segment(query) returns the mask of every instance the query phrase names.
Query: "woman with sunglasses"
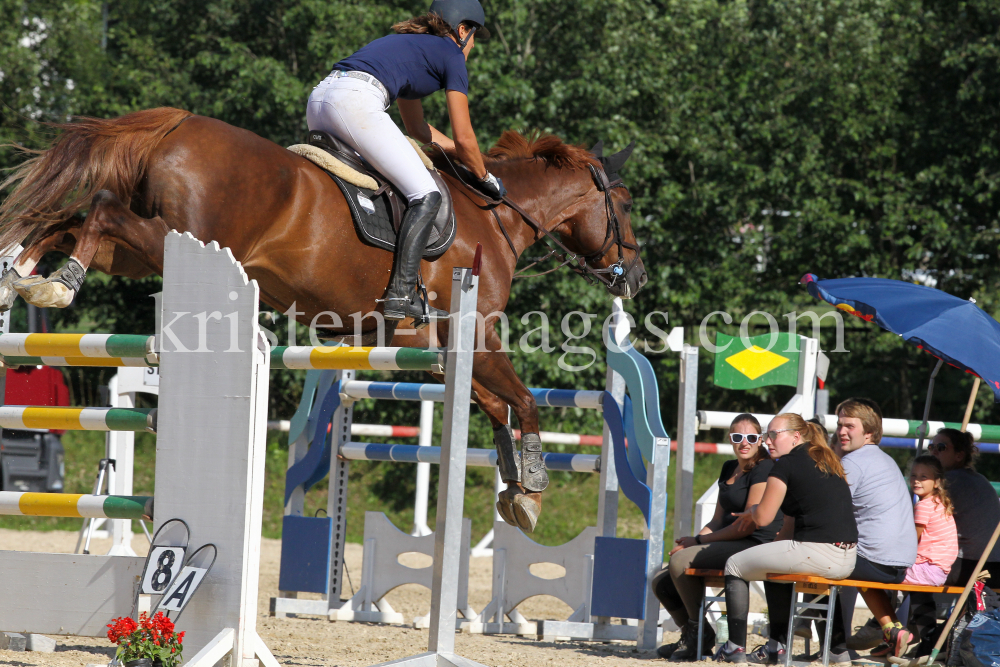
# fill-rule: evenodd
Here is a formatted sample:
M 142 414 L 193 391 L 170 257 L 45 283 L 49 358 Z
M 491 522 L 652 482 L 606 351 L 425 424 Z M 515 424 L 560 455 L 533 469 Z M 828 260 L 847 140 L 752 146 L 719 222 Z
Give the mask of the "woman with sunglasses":
M 840 460 L 828 445 L 826 434 L 819 425 L 804 420 L 799 414 L 783 413 L 772 419 L 764 441 L 775 462 L 771 470 L 761 500 L 739 516 L 733 525 L 739 529 L 772 524 L 781 511 L 795 521 L 786 521 L 778 541 L 759 545 L 736 554 L 727 561 L 725 573 L 729 641 L 721 646 L 715 656 L 715 660 L 739 663 L 777 664 L 784 661 L 791 586 L 766 582 L 767 573 L 813 574 L 835 579 L 847 578 L 855 567 L 858 534 L 851 494 Z M 749 608 L 749 581 L 764 581 L 770 617 L 770 638 L 767 644 L 746 655 L 747 619 Z
M 660 657 L 678 661 L 694 660 L 697 654 L 698 615 L 704 592 L 704 579 L 683 574 L 687 568 L 720 570 L 733 554 L 773 540 L 781 526 L 782 516 L 779 512 L 771 523 L 761 528 L 754 526 L 738 529 L 733 526 L 736 516 L 761 500 L 773 463 L 762 443 L 761 428 L 756 418 L 749 414 L 739 414 L 730 426 L 730 439 L 736 459 L 724 462 L 718 482 L 719 490 L 715 514 L 710 522 L 695 536 L 682 537 L 675 540 L 676 546 L 670 553 L 670 562 L 655 576 L 653 584 L 655 594 L 682 631 L 681 639 L 677 643 L 662 646 L 657 650 Z M 715 633 L 706 621 L 702 653 L 709 653 L 715 646 Z

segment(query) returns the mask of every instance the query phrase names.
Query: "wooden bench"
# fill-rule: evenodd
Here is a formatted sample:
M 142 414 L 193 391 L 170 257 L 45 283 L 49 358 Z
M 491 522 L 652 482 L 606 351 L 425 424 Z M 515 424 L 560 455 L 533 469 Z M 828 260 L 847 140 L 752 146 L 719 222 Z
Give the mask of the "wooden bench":
M 716 570 L 689 568 L 685 570 L 685 575 L 705 578 L 705 586 L 716 588 L 724 588 L 724 577 L 725 575 L 723 570 Z
M 802 574 L 775 574 L 768 574 L 768 581 L 788 583 L 794 585 L 789 621 L 788 637 L 794 637 L 792 630 L 796 620 L 803 619 L 811 621 L 819 620 L 814 616 L 808 616 L 798 613 L 803 610 L 816 610 L 824 612 L 827 619 L 822 658 L 824 666 L 829 665 L 829 644 L 837 590 L 844 587 L 853 587 L 863 591 L 873 589 L 923 593 L 942 593 L 959 595 L 963 592 L 963 587 L 938 587 L 908 584 L 892 584 L 855 580 L 834 580 L 814 575 Z M 724 570 L 688 568 L 684 573 L 689 576 L 702 577 L 707 588 L 724 588 Z M 703 630 L 702 625 L 705 613 L 714 603 L 724 601 L 724 597 L 706 595 L 702 600 L 698 637 L 698 655 L 696 659 L 701 660 L 701 641 Z M 812 602 L 798 602 L 798 593 L 828 596 L 827 602 L 819 604 Z M 786 667 L 791 663 L 792 652 L 790 648 L 786 652 Z
M 925 593 L 940 593 L 960 595 L 963 591 L 963 587 L 941 587 L 907 584 L 890 584 L 857 580 L 833 580 L 814 575 L 794 574 L 768 574 L 768 581 L 788 582 L 795 583 L 797 591 L 802 592 L 825 594 L 832 586 L 843 587 L 853 587 L 863 591 L 873 589 Z
M 855 587 L 862 591 L 871 589 L 926 593 L 962 594 L 963 587 L 940 587 L 906 584 L 890 584 L 848 579 L 838 580 L 805 574 L 768 574 L 768 581 L 788 583 L 794 585 L 789 617 L 788 637 L 792 638 L 795 621 L 801 618 L 815 621 L 814 617 L 800 615 L 798 611 L 815 609 L 826 613 L 826 625 L 822 651 L 822 659 L 824 667 L 829 666 L 829 652 L 836 598 L 838 589 L 845 587 Z M 826 603 L 798 602 L 798 593 L 803 593 L 828 596 Z M 785 663 L 786 667 L 790 667 L 792 650 L 786 650 Z

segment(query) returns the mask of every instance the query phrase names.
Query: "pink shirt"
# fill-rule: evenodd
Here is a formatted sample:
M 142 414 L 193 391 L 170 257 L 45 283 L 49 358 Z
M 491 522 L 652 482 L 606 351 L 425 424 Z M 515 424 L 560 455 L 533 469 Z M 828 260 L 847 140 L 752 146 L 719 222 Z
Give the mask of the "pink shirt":
M 933 495 L 916 503 L 914 510 L 914 520 L 916 525 L 925 527 L 919 539 L 916 563 L 928 562 L 941 568 L 945 573 L 949 572 L 958 555 L 958 538 L 956 526 L 953 516 L 947 513 L 941 503 Z

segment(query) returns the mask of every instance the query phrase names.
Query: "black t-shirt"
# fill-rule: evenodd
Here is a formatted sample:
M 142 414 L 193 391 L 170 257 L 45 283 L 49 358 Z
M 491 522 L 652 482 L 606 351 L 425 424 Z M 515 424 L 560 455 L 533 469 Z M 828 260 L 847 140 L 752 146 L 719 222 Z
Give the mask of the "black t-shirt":
M 765 483 L 774 464 L 770 459 L 762 460 L 746 474 L 741 475 L 733 484 L 726 483 L 734 474 L 739 463 L 736 459 L 725 461 L 718 482 L 719 486 L 718 503 L 723 508 L 722 527 L 730 526 L 736 519 L 733 513 L 745 512 L 750 487 L 759 483 Z M 774 521 L 770 525 L 758 528 L 750 537 L 762 543 L 773 541 L 781 527 L 784 515 L 779 511 Z
M 858 535 L 850 489 L 846 481 L 835 475 L 829 475 L 820 470 L 808 453 L 808 444 L 798 446 L 775 462 L 769 476 L 783 481 L 788 487 L 781 509 L 785 514 L 795 518 L 794 540 L 804 542 L 831 543 L 839 542 L 857 543 Z

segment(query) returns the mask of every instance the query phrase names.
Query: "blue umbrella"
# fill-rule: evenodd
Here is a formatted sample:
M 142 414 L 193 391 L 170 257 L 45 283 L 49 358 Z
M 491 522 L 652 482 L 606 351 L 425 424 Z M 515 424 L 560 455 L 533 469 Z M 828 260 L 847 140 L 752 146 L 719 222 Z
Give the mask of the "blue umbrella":
M 902 281 L 873 278 L 857 278 L 820 280 L 813 274 L 806 274 L 801 281 L 813 296 L 857 317 L 876 324 L 935 356 L 938 360 L 929 381 L 918 450 L 919 455 L 925 437 L 936 377 L 942 365 L 946 363 L 982 379 L 994 393 L 995 402 L 1000 404 L 1000 324 L 971 300 L 965 300 L 932 288 Z M 970 396 L 963 425 L 967 424 L 979 384 L 977 378 Z
M 812 296 L 823 300 L 842 310 L 897 334 L 946 363 L 979 377 L 993 389 L 996 402 L 1000 403 L 1000 324 L 971 300 L 962 299 L 933 288 L 901 281 L 875 278 L 856 278 L 820 280 L 813 274 L 807 274 L 801 280 Z

